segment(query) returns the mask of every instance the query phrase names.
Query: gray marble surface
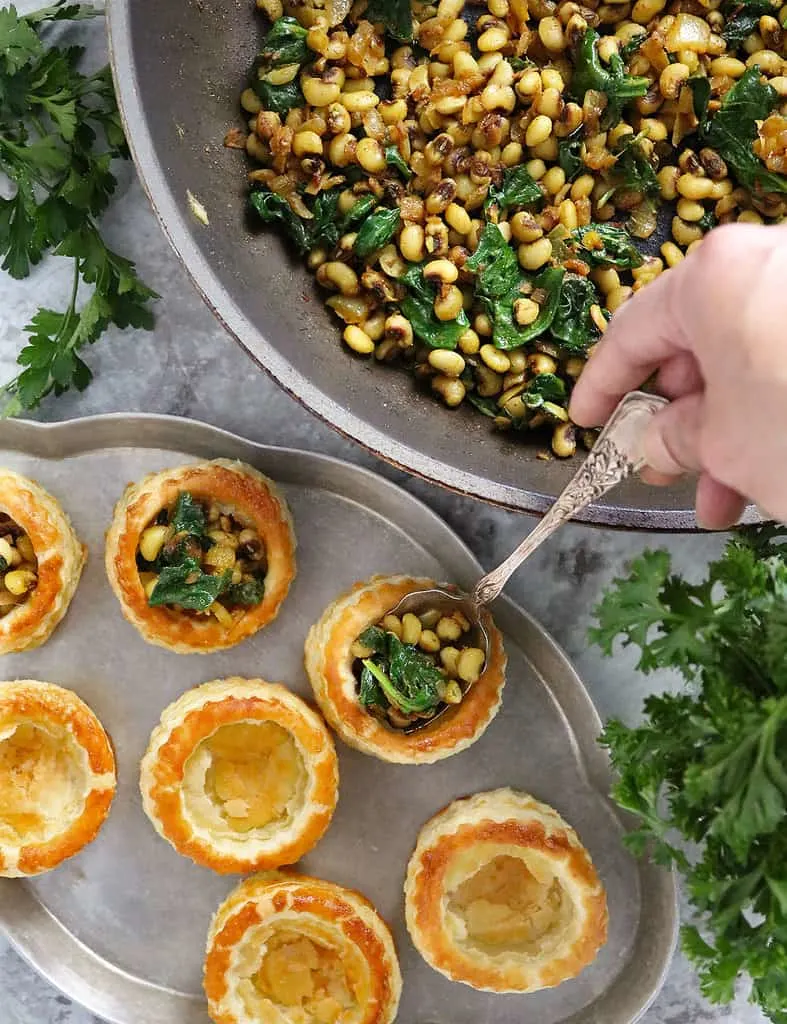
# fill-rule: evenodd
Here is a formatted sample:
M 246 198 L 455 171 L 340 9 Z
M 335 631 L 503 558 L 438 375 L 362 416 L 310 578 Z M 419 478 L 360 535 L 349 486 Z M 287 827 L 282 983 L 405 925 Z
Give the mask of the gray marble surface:
M 202 303 L 165 240 L 130 167 L 122 168 L 120 193 L 105 221 L 110 242 L 137 262 L 142 276 L 161 293 L 154 333 L 112 331 L 86 356 L 97 378 L 84 395 L 68 395 L 48 401 L 40 413 L 41 419 L 56 420 L 113 411 L 145 411 L 195 417 L 259 441 L 322 451 L 365 465 L 396 481 L 436 509 L 464 539 L 488 568 L 503 558 L 532 524 L 526 517 L 497 510 L 409 478 L 372 457 L 311 416 L 259 372 Z M 724 541 L 718 536 L 665 536 L 606 531 L 570 525 L 538 553 L 509 585 L 510 596 L 533 614 L 553 633 L 574 661 L 602 715 L 636 719 L 647 691 L 670 684 L 671 679 L 642 678 L 634 671 L 633 658 L 623 655 L 606 661 L 585 641 L 591 610 L 606 583 L 647 546 L 662 545 L 672 551 L 677 569 L 699 573 Z M 97 1020 L 56 992 L 19 959 L 0 936 L 0 1024 L 98 1024 Z M 57 259 L 49 259 L 24 283 L 0 277 L 0 380 L 12 376 L 15 357 L 23 342 L 22 328 L 39 304 L 60 308 L 67 296 L 69 268 Z M 706 1005 L 683 957 L 676 955 L 664 989 L 644 1019 L 645 1024 L 758 1024 L 766 1019 L 741 998 L 731 1007 L 721 1008 Z

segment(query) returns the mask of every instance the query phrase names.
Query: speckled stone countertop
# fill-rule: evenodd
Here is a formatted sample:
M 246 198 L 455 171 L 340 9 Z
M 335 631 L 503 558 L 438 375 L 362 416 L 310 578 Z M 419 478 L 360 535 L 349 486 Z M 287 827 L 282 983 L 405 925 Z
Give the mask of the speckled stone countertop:
M 47 401 L 40 418 L 52 421 L 105 412 L 139 411 L 195 417 L 258 441 L 322 451 L 372 468 L 426 501 L 452 525 L 487 568 L 501 561 L 533 524 L 526 517 L 494 509 L 410 478 L 380 462 L 315 419 L 260 373 L 204 306 L 166 242 L 130 167 L 121 169 L 120 193 L 105 221 L 110 244 L 137 261 L 142 277 L 161 294 L 154 333 L 113 331 L 86 355 L 96 379 L 85 393 Z M 721 537 L 647 535 L 570 525 L 533 557 L 509 585 L 508 593 L 548 628 L 574 661 L 603 718 L 613 714 L 635 721 L 646 693 L 671 681 L 638 676 L 628 655 L 605 661 L 585 640 L 591 610 L 606 583 L 645 547 L 660 545 L 671 550 L 678 570 L 698 573 L 723 544 Z M 96 1019 L 55 991 L 21 961 L 0 936 L 0 1024 L 100 1024 Z M 15 356 L 23 342 L 22 328 L 39 304 L 59 308 L 67 296 L 69 267 L 50 258 L 24 283 L 0 276 L 0 380 L 12 376 Z M 766 1019 L 742 998 L 729 1008 L 710 1007 L 703 999 L 683 957 L 677 953 L 663 991 L 643 1019 L 644 1024 L 759 1024 Z

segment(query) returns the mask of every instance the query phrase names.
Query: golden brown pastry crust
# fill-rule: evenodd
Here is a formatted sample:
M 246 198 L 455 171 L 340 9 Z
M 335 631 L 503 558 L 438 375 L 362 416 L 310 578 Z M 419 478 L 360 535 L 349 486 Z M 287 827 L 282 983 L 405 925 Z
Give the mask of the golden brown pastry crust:
M 238 461 L 218 460 L 195 463 L 149 475 L 138 483 L 129 485 L 116 507 L 106 542 L 106 567 L 110 582 L 127 620 L 133 624 L 147 641 L 179 653 L 208 653 L 234 646 L 274 620 L 296 574 L 295 552 L 296 544 L 289 508 L 273 482 L 251 466 Z M 164 607 L 150 607 L 137 571 L 136 556 L 141 534 L 162 509 L 173 504 L 181 491 L 188 491 L 198 499 L 213 500 L 239 512 L 257 531 L 264 542 L 268 564 L 264 598 L 259 605 L 233 613 L 233 626 L 225 626 L 212 616 L 194 616 Z
M 207 683 L 185 693 L 162 713 L 161 723 L 154 731 L 141 764 L 140 784 L 144 810 L 159 834 L 181 854 L 219 873 L 248 873 L 294 863 L 311 850 L 328 829 L 338 800 L 338 764 L 333 741 L 321 718 L 306 703 L 282 685 L 233 677 Z M 188 763 L 198 746 L 224 726 L 271 721 L 288 732 L 302 760 L 304 777 L 285 822 L 239 834 L 215 819 L 210 827 L 197 821 L 189 805 L 185 788 Z
M 467 748 L 481 736 L 499 709 L 505 678 L 506 659 L 501 636 L 488 612 L 481 613 L 490 644 L 486 668 L 461 702 L 439 715 L 433 723 L 408 735 L 389 728 L 369 714 L 358 701 L 351 646 L 366 628 L 376 623 L 410 592 L 435 586 L 434 581 L 426 578 L 381 575 L 359 583 L 332 603 L 308 633 L 305 649 L 305 665 L 318 703 L 328 722 L 347 744 L 363 752 L 393 763 L 432 763 Z
M 478 989 L 496 992 L 531 992 L 557 985 L 575 976 L 591 963 L 606 940 L 608 916 L 605 892 L 588 853 L 571 827 L 551 808 L 528 795 L 505 788 L 457 800 L 424 825 L 408 867 L 405 887 L 407 928 L 417 948 L 428 964 L 447 977 Z M 451 907 L 451 897 L 461 884 L 498 856 L 522 858 L 530 870 L 558 881 L 573 913 L 561 929 L 542 943 L 543 949 L 521 950 L 479 944 L 468 937 L 464 922 Z
M 249 978 L 259 966 L 266 941 L 279 927 L 318 938 L 360 966 L 365 996 L 353 1011 L 341 1015 L 336 1024 L 391 1024 L 395 1019 L 401 992 L 401 974 L 391 933 L 370 902 L 358 893 L 329 882 L 292 873 L 272 872 L 247 879 L 238 886 L 217 911 L 209 932 L 204 977 L 210 1015 L 217 1024 L 281 1024 L 289 1019 L 286 1010 L 260 998 L 256 1000 L 253 1014 L 243 1000 L 244 988 L 251 985 Z
M 35 589 L 26 600 L 0 619 L 0 654 L 24 651 L 38 647 L 46 641 L 66 614 L 80 579 L 88 551 L 78 539 L 68 518 L 57 500 L 36 482 L 10 470 L 0 468 L 0 511 L 5 512 L 26 532 L 34 548 L 38 563 L 38 581 Z
M 31 725 L 73 744 L 81 762 L 75 784 L 83 798 L 76 814 L 69 815 L 63 807 L 61 828 L 45 840 L 28 842 L 5 827 L 0 815 L 0 876 L 9 877 L 33 876 L 52 869 L 78 852 L 95 838 L 109 811 L 116 788 L 116 772 L 114 756 L 109 738 L 93 711 L 72 691 L 44 682 L 21 680 L 0 683 L 0 742 L 9 739 L 20 726 Z

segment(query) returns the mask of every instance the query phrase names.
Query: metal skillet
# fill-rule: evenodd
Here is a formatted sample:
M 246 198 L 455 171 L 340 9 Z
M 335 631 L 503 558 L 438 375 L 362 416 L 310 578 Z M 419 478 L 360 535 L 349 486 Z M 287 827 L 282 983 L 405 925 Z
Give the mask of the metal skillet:
M 460 611 L 470 622 L 474 645 L 482 649 L 486 660 L 489 648 L 489 638 L 482 621 L 481 609 L 497 598 L 512 575 L 533 552 L 560 527 L 585 508 L 644 466 L 642 443 L 647 426 L 655 413 L 668 404 L 666 398 L 636 391 L 625 396 L 616 408 L 584 463 L 537 525 L 499 566 L 482 576 L 469 595 L 449 585 L 411 592 L 391 610 L 392 615 L 401 616 L 408 613 L 420 614 L 428 610 L 438 610 L 447 614 Z

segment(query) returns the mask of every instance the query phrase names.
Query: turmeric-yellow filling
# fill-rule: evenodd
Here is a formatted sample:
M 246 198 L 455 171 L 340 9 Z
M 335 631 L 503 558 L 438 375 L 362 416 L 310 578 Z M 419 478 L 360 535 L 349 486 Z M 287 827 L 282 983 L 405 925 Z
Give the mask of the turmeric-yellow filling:
M 84 799 L 84 767 L 80 762 L 84 756 L 75 741 L 65 733 L 55 735 L 33 724 L 20 724 L 11 734 L 0 740 L 0 837 L 8 842 L 45 842 L 64 829 L 64 824 L 79 816 Z
M 464 921 L 468 939 L 483 946 L 527 949 L 538 945 L 550 936 L 563 930 L 573 915 L 573 904 L 556 878 L 544 883 L 537 879 L 521 858 L 500 854 L 460 885 L 452 895 L 448 908 Z
M 260 968 L 252 980 L 258 992 L 266 999 L 287 1009 L 287 1020 L 293 1024 L 340 1024 L 345 1014 L 357 1005 L 359 996 L 358 980 L 354 978 L 352 959 L 333 948 L 294 931 L 282 928 L 269 939 Z
M 223 726 L 202 744 L 202 749 L 211 756 L 205 779 L 206 792 L 229 826 L 240 833 L 261 828 L 283 819 L 305 773 L 304 763 L 291 734 L 274 722 L 242 723 Z

